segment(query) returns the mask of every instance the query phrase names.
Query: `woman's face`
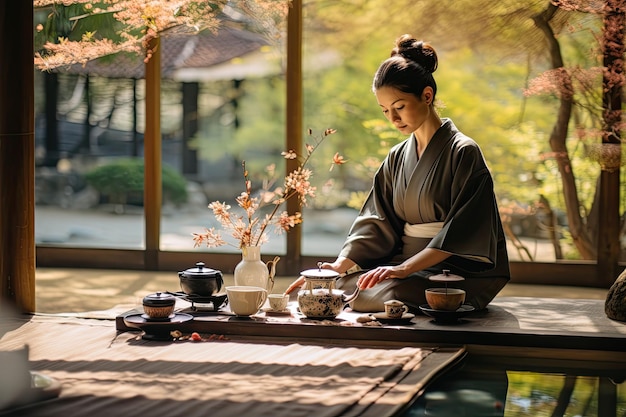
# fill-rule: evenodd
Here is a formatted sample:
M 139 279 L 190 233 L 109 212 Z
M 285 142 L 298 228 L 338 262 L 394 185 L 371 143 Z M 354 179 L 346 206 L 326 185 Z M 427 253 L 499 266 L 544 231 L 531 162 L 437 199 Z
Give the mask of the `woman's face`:
M 432 101 L 432 89 L 426 86 L 420 100 L 413 94 L 403 92 L 393 87 L 383 86 L 375 92 L 377 100 L 386 118 L 403 134 L 408 135 L 418 130 L 424 123 L 431 111 L 429 103 Z

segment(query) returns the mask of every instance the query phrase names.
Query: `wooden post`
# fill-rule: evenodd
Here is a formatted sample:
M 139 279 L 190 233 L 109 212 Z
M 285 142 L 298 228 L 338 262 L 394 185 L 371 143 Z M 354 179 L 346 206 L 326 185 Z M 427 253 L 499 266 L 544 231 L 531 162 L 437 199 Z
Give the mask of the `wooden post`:
M 158 255 L 160 243 L 160 222 L 162 199 L 161 161 L 162 153 L 160 121 L 160 105 L 161 59 L 160 42 L 158 37 L 152 40 L 149 47 L 152 55 L 145 65 L 145 122 L 144 145 L 144 205 L 145 227 L 145 269 L 150 270 L 158 270 Z
M 199 124 L 198 119 L 199 116 L 198 111 L 199 82 L 182 82 L 183 119 L 182 126 L 182 173 L 186 175 L 190 175 L 195 179 L 198 174 L 198 161 L 197 150 L 190 147 L 190 143 L 197 133 Z
M 21 1 L 2 1 L 0 5 L 0 53 L 0 134 L 0 197 L 2 201 L 0 205 L 0 303 L 11 302 L 20 312 L 35 312 L 35 250 L 34 227 L 34 91 L 33 68 L 33 2 Z
M 623 68 L 625 48 L 623 27 L 626 22 L 626 15 L 620 2 L 614 2 L 608 1 L 606 7 L 604 22 L 603 43 L 604 65 L 608 70 L 604 72 L 603 81 L 604 92 L 603 97 L 603 134 L 602 143 L 608 147 L 612 144 L 621 144 L 620 132 L 622 105 L 622 85 L 613 81 L 623 74 Z M 618 268 L 620 253 L 620 215 L 619 211 L 620 199 L 620 165 L 608 169 L 603 169 L 600 176 L 599 225 L 598 229 L 597 248 L 598 281 L 610 287 L 617 278 L 619 273 Z M 621 146 L 613 146 L 617 151 L 616 159 L 621 161 Z
M 287 111 L 286 124 L 287 145 L 289 149 L 295 149 L 298 153 L 302 151 L 303 142 L 302 137 L 303 133 L 302 128 L 303 107 L 302 87 L 302 0 L 292 0 L 287 19 L 287 54 L 286 77 L 286 107 Z M 287 233 L 287 240 L 286 273 L 295 274 L 300 271 L 302 230 L 301 225 L 297 225 Z M 290 214 L 303 210 L 297 199 L 290 199 L 287 203 L 287 209 Z M 287 173 L 297 169 L 297 160 L 287 160 Z

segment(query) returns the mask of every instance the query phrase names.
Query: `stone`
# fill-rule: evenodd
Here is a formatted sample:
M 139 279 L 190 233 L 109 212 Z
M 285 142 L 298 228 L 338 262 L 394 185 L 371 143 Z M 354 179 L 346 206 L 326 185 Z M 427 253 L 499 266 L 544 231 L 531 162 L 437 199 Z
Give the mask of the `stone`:
M 626 321 L 626 270 L 621 273 L 617 279 L 609 289 L 605 303 L 605 312 L 608 318 L 619 321 Z

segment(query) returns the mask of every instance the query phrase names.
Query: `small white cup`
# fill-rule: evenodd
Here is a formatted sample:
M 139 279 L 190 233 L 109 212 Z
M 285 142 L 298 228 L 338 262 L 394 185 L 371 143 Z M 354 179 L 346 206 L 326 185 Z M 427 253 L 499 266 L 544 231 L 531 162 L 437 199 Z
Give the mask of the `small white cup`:
M 400 318 L 406 313 L 408 313 L 408 307 L 402 302 L 398 300 L 389 300 L 384 302 L 386 315 L 390 318 Z
M 267 296 L 267 292 L 264 288 L 253 286 L 228 286 L 226 290 L 231 310 L 236 316 L 249 316 L 257 313 L 266 300 Z
M 283 311 L 287 308 L 289 300 L 289 294 L 269 294 L 268 297 L 269 303 L 271 310 L 276 311 Z

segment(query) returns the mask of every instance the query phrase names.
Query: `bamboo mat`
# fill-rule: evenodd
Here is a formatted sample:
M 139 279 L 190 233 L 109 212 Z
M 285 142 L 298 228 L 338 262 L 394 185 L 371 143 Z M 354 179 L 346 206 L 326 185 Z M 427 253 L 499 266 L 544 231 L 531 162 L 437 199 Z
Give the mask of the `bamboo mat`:
M 398 412 L 438 373 L 463 356 L 464 348 L 439 349 L 411 346 L 381 347 L 352 345 L 316 344 L 291 340 L 250 340 L 203 335 L 204 341 L 157 342 L 144 340 L 136 333 L 116 331 L 114 322 L 109 321 L 62 317 L 29 316 L 2 320 L 0 351 L 19 349 L 29 345 L 29 368 L 60 381 L 62 389 L 59 397 L 0 414 L 22 416 L 140 416 L 234 416 L 277 417 L 388 416 Z M 6 382 L 8 377 L 2 375 L 1 380 Z

